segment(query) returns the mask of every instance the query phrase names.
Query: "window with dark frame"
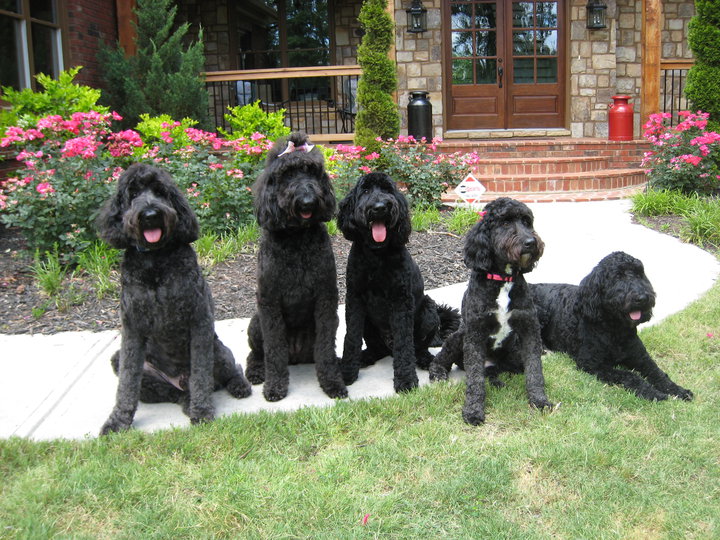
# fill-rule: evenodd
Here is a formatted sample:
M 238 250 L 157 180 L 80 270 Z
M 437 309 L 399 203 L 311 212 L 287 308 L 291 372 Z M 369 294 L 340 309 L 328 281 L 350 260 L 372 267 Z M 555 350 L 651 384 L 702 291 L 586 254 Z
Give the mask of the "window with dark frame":
M 0 57 L 0 85 L 12 87 L 19 90 L 25 88 L 35 88 L 35 76 L 41 73 L 57 78 L 64 67 L 62 36 L 58 5 L 59 0 L 0 0 L 0 49 L 3 53 Z

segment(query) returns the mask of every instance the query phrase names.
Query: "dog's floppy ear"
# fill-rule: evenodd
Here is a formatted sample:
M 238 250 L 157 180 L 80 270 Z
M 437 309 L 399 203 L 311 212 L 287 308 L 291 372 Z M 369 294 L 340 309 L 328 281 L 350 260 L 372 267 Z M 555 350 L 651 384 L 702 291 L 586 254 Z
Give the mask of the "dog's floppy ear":
M 274 230 L 281 227 L 282 219 L 280 212 L 279 205 L 273 203 L 277 198 L 278 194 L 274 184 L 271 180 L 272 170 L 272 165 L 269 165 L 266 169 L 261 172 L 252 188 L 254 199 L 254 205 L 255 215 L 259 226 L 268 230 Z
M 603 280 L 606 279 L 605 273 L 601 268 L 599 264 L 586 276 L 581 281 L 579 285 L 578 296 L 578 302 L 575 308 L 577 315 L 583 318 L 591 320 L 598 320 L 601 316 L 601 310 L 604 294 Z
M 158 174 L 160 180 L 166 187 L 168 199 L 171 205 L 177 213 L 177 220 L 173 229 L 172 240 L 179 244 L 189 244 L 194 241 L 199 237 L 199 223 L 186 198 L 182 193 L 173 179 L 170 174 L 163 170 L 159 170 Z
M 115 192 L 112 196 L 103 206 L 95 222 L 99 237 L 111 246 L 118 249 L 126 249 L 131 245 L 131 241 L 124 232 L 123 223 L 123 217 L 127 202 L 127 190 L 131 179 L 138 169 L 137 165 L 132 165 L 119 178 Z
M 117 190 L 110 199 L 103 206 L 95 222 L 99 237 L 111 246 L 118 249 L 126 249 L 129 244 L 128 239 L 123 230 L 123 194 Z
M 347 240 L 352 241 L 359 239 L 358 230 L 354 222 L 353 215 L 357 200 L 357 196 L 360 184 L 362 180 L 361 178 L 355 185 L 339 203 L 339 209 L 337 219 L 338 228 L 342 231 L 343 235 Z
M 491 235 L 491 219 L 486 216 L 480 222 L 476 223 L 466 236 L 464 250 L 464 262 L 467 267 L 474 270 L 483 270 L 487 271 L 492 269 L 494 257 Z
M 388 177 L 388 180 L 393 187 L 393 194 L 397 202 L 397 206 L 399 215 L 394 230 L 394 234 L 391 235 L 391 243 L 397 246 L 401 246 L 407 244 L 412 230 L 411 219 L 409 207 L 407 200 L 403 193 L 398 190 L 394 181 Z

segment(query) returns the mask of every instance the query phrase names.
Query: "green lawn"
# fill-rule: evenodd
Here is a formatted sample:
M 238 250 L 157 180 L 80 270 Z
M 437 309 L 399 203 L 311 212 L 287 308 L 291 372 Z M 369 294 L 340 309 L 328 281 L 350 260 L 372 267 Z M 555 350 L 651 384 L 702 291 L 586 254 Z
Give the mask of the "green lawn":
M 484 538 L 651 539 L 720 538 L 720 283 L 705 297 L 642 335 L 651 353 L 676 382 L 695 391 L 695 401 L 647 402 L 576 370 L 567 357 L 556 354 L 545 357 L 547 395 L 561 406 L 547 415 L 528 408 L 522 376 L 512 377 L 505 389 L 489 388 L 486 425 L 475 428 L 463 424 L 460 413 L 464 383 L 437 383 L 399 397 L 340 403 L 327 409 L 309 408 L 290 414 L 264 413 L 220 418 L 212 424 L 151 434 L 134 431 L 99 440 L 36 443 L 18 439 L 0 441 L 0 537 L 16 538 Z

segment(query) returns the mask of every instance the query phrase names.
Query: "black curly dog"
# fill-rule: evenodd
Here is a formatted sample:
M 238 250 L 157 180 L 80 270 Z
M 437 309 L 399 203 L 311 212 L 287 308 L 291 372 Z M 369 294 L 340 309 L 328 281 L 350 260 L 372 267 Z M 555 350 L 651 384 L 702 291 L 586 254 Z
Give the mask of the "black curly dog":
M 640 397 L 650 400 L 665 400 L 670 395 L 686 400 L 692 400 L 693 393 L 677 385 L 661 370 L 649 355 L 637 334 L 637 325 L 651 319 L 655 300 L 655 293 L 646 275 L 641 261 L 623 252 L 614 252 L 602 259 L 578 286 L 567 284 L 532 284 L 531 291 L 538 314 L 544 346 L 549 350 L 567 353 L 573 358 L 579 368 L 594 375 L 603 382 L 623 386 Z
M 407 201 L 390 177 L 381 173 L 372 173 L 362 177 L 341 202 L 338 217 L 338 225 L 346 238 L 352 242 L 347 267 L 346 332 L 342 362 L 342 372 L 346 384 L 351 384 L 357 379 L 360 366 L 367 366 L 388 355 L 393 356 L 394 386 L 396 391 L 410 390 L 418 385 L 416 366 L 427 368 L 433 357 L 428 350 L 428 346 L 440 346 L 446 336 L 459 327 L 459 312 L 446 306 L 438 306 L 435 301 L 425 294 L 422 276 L 406 247 L 411 231 L 410 215 Z M 361 352 L 363 337 L 367 348 Z
M 186 200 L 168 173 L 150 165 L 134 164 L 119 179 L 116 193 L 104 206 L 97 220 L 100 237 L 111 246 L 125 250 L 121 266 L 121 304 L 122 338 L 121 349 L 112 357 L 112 365 L 119 378 L 115 407 L 101 430 L 101 434 L 128 429 L 132 423 L 139 400 L 147 402 L 181 402 L 192 423 L 213 420 L 212 390 L 225 387 L 236 399 L 250 396 L 251 386 L 237 367 L 232 353 L 215 335 L 212 296 L 190 244 L 198 237 L 198 222 Z
M 262 230 L 257 269 L 257 312 L 250 321 L 248 335 L 251 351 L 247 359 L 246 375 L 254 385 L 264 381 L 263 394 L 268 401 L 278 401 L 287 396 L 289 382 L 288 364 L 315 362 L 319 385 L 327 395 L 333 398 L 347 398 L 347 390 L 342 378 L 335 350 L 335 340 L 338 323 L 338 293 L 335 260 L 325 223 L 333 217 L 337 206 L 333 188 L 324 166 L 324 156 L 319 149 L 312 146 L 304 133 L 293 133 L 289 137 L 278 140 L 269 153 L 264 170 L 253 187 L 256 218 Z
M 445 380 L 452 365 L 456 363 L 465 369 L 467 374 L 466 397 L 462 412 L 465 422 L 476 425 L 485 421 L 485 375 L 495 386 L 503 386 L 497 375 L 503 372 L 517 373 L 524 372 L 528 397 L 531 405 L 540 409 L 554 406 L 546 398 L 541 360 L 542 348 L 538 320 L 524 275 L 533 269 L 543 252 L 544 244 L 533 228 L 533 214 L 525 204 L 508 198 L 499 198 L 485 206 L 484 217 L 467 233 L 464 251 L 464 262 L 471 270 L 469 284 L 462 303 L 463 323 L 458 331 L 449 337 L 430 366 L 430 380 Z

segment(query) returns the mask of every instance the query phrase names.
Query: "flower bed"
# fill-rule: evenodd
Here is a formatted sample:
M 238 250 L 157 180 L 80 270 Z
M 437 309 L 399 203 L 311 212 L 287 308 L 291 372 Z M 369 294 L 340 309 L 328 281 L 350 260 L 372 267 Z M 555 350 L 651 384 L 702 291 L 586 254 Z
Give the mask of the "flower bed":
M 671 117 L 670 113 L 651 114 L 649 120 L 644 126 L 644 136 L 653 144 L 653 149 L 645 154 L 642 164 L 648 174 L 650 187 L 657 190 L 677 190 L 685 193 L 716 194 L 720 186 L 720 134 L 705 130 L 709 115 L 700 111 L 696 113 L 681 111 L 678 115 L 684 120 L 674 127 L 668 127 L 665 122 Z

